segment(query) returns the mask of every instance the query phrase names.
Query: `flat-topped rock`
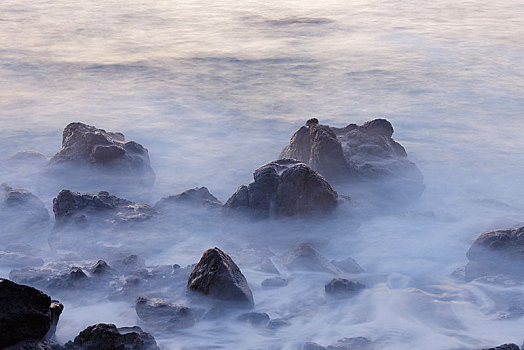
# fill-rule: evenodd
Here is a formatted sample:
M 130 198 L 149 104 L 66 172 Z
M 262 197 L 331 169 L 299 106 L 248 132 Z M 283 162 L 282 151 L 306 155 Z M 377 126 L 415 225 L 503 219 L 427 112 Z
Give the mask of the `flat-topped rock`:
M 154 184 L 155 175 L 150 165 L 148 150 L 138 143 L 133 141 L 126 141 L 124 134 L 117 132 L 109 132 L 83 123 L 75 122 L 66 126 L 63 132 L 62 149 L 52 157 L 48 164 L 49 170 L 55 170 L 62 175 L 76 176 L 75 168 L 81 167 L 83 172 L 87 167 L 90 171 L 90 178 L 100 176 L 107 181 L 109 175 L 114 177 L 115 182 L 125 186 L 131 181 L 134 186 L 138 185 L 150 187 Z M 70 165 L 74 168 L 66 168 Z
M 240 186 L 225 204 L 225 208 L 246 211 L 258 217 L 272 217 L 303 216 L 314 213 L 330 213 L 338 206 L 338 194 L 322 176 L 306 164 L 292 159 L 282 159 L 263 165 L 254 171 L 254 182 L 246 186 Z

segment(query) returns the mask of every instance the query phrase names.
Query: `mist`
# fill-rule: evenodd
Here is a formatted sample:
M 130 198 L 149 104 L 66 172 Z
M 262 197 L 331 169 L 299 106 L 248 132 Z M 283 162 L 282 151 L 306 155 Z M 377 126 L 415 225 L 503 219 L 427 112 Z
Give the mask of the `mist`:
M 181 272 L 168 283 L 152 282 L 127 294 L 100 280 L 87 287 L 45 289 L 45 284 L 35 286 L 65 305 L 55 336 L 60 344 L 72 339 L 86 326 L 102 322 L 139 327 L 152 334 L 162 349 L 300 349 L 308 340 L 327 347 L 343 337 L 368 337 L 376 349 L 477 349 L 511 342 L 521 345 L 524 318 L 501 319 L 500 314 L 515 306 L 524 308 L 523 285 L 460 280 L 454 272 L 467 264 L 466 252 L 480 233 L 524 223 L 524 143 L 519 141 L 524 127 L 524 8 L 519 1 L 483 3 L 476 1 L 421 1 L 233 2 L 158 1 L 146 4 L 127 0 L 96 2 L 3 0 L 0 5 L 0 183 L 29 191 L 41 200 L 51 219 L 35 224 L 4 210 L 0 216 L 1 251 L 10 252 L 11 246 L 23 244 L 36 261 L 5 254 L 0 260 L 0 277 L 9 278 L 13 269 L 52 267 L 64 274 L 73 266 L 88 267 L 102 259 L 114 267 L 124 257 L 135 253 L 147 267 L 178 264 Z M 53 200 L 62 189 L 93 194 L 103 191 L 128 200 L 153 206 L 159 199 L 203 185 L 224 204 L 240 185 L 251 183 L 254 169 L 276 159 L 295 131 L 313 116 L 335 128 L 385 117 L 394 127 L 393 139 L 402 144 L 423 175 L 425 188 L 419 199 L 398 200 L 405 188 L 395 188 L 387 201 L 381 195 L 380 180 L 366 188 L 332 183 L 339 195 L 351 197 L 328 216 L 272 219 L 253 219 L 208 208 L 177 205 L 149 220 L 119 227 L 92 216 L 88 229 L 68 226 L 57 229 L 53 213 Z M 211 307 L 187 296 L 187 276 L 206 248 L 219 247 L 231 256 L 247 279 L 255 301 L 255 310 L 289 323 L 276 329 L 254 327 L 236 320 L 244 311 L 234 310 L 217 319 L 202 319 L 189 328 L 166 331 L 144 323 L 135 312 L 135 298 L 143 294 L 206 310 Z M 147 148 L 155 178 L 152 188 L 132 187 L 117 178 L 112 182 L 93 178 L 89 170 L 75 169 L 77 176 L 63 178 L 45 175 L 45 164 L 61 147 L 63 128 L 71 122 L 81 122 L 123 135 Z M 300 243 L 311 243 L 328 261 L 353 257 L 364 270 L 361 274 L 295 271 L 283 266 L 281 258 Z M 366 289 L 351 299 L 332 299 L 325 295 L 324 286 L 335 276 L 365 283 Z M 270 259 L 288 284 L 281 288 L 263 288 L 262 281 L 276 275 L 259 270 L 263 260 Z M 48 160 L 14 161 L 9 157 L 25 149 L 41 152 Z

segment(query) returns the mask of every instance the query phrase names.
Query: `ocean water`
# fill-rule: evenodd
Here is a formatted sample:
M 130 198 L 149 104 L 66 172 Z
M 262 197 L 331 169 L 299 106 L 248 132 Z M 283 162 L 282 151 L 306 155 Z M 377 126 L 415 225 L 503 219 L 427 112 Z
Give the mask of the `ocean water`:
M 167 349 L 220 346 L 230 349 L 298 349 L 305 340 L 328 345 L 343 337 L 366 336 L 385 349 L 469 349 L 509 342 L 522 343 L 524 320 L 500 321 L 495 318 L 505 296 L 524 308 L 522 286 L 497 286 L 453 281 L 448 275 L 467 262 L 465 254 L 472 241 L 484 230 L 510 226 L 524 221 L 524 143 L 520 142 L 524 123 L 524 2 L 520 1 L 338 1 L 135 1 L 1 0 L 0 9 L 0 159 L 29 148 L 50 156 L 60 149 L 62 127 L 77 120 L 111 131 L 119 131 L 148 148 L 157 179 L 149 201 L 196 186 L 206 186 L 224 202 L 240 184 L 248 184 L 256 167 L 276 158 L 295 130 L 311 117 L 333 126 L 360 123 L 376 117 L 389 119 L 395 128 L 394 138 L 402 144 L 425 176 L 426 191 L 403 215 L 379 214 L 349 229 L 342 213 L 315 223 L 247 223 L 210 233 L 204 224 L 187 221 L 172 224 L 173 229 L 192 234 L 172 242 L 162 253 L 144 257 L 151 263 L 195 263 L 204 249 L 215 245 L 231 247 L 234 258 L 260 240 L 279 255 L 303 239 L 320 241 L 320 249 L 330 260 L 353 256 L 375 280 L 359 297 L 343 302 L 329 302 L 322 292 L 327 275 L 293 274 L 289 287 L 270 292 L 258 285 L 267 276 L 240 264 L 253 290 L 257 309 L 275 317 L 292 317 L 291 327 L 270 333 L 233 322 L 203 322 L 190 329 L 172 334 L 154 334 L 159 344 Z M 87 325 L 102 321 L 134 326 L 138 321 L 132 306 L 105 300 L 95 304 L 69 303 L 56 330 L 59 341 L 66 342 Z M 0 169 L 0 181 L 34 191 L 50 208 L 54 193 L 40 186 L 34 175 L 14 172 L 6 168 Z

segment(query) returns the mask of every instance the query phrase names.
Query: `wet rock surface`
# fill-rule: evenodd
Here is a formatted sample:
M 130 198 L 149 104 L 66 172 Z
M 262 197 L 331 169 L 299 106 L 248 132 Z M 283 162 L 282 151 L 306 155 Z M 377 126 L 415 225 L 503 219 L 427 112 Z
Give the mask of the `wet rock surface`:
M 333 278 L 329 283 L 325 285 L 325 290 L 326 294 L 336 297 L 349 297 L 353 296 L 357 294 L 364 289 L 365 289 L 365 285 L 358 282 L 350 281 L 346 279 L 340 278 Z
M 6 279 L 0 279 L 0 348 L 4 348 L 26 340 L 39 340 L 46 336 L 52 336 L 63 307 L 59 302 L 52 301 L 50 297 L 37 289 L 27 286 L 18 284 Z
M 404 185 L 408 185 L 419 196 L 423 189 L 423 177 L 416 165 L 407 159 L 407 153 L 401 145 L 392 139 L 394 130 L 390 122 L 384 119 L 376 119 L 360 125 L 352 124 L 342 128 L 331 127 L 327 125 L 321 125 L 315 117 L 307 121 L 306 125 L 298 129 L 292 137 L 289 145 L 285 147 L 281 153 L 280 158 L 292 158 L 307 163 L 327 178 L 334 181 L 348 181 L 362 179 L 395 179 Z
M 159 350 L 155 340 L 150 334 L 145 332 L 139 327 L 126 327 L 118 328 L 113 324 L 105 324 L 101 323 L 88 327 L 79 333 L 73 341 L 68 342 L 65 346 L 66 349 L 75 350 L 113 350 L 117 349 L 140 350 Z
M 513 277 L 520 279 L 524 278 L 524 226 L 513 228 L 490 231 L 482 233 L 474 242 L 467 253 L 468 263 L 465 270 L 465 277 L 467 281 L 486 276 L 494 276 L 499 275 Z
M 66 175 L 71 180 L 80 169 L 91 171 L 91 177 L 118 182 L 122 185 L 128 184 L 134 186 L 138 185 L 150 188 L 154 184 L 155 175 L 151 167 L 147 149 L 135 141 L 125 141 L 124 134 L 117 132 L 111 132 L 78 122 L 68 125 L 64 128 L 62 142 L 62 149 L 51 158 L 48 165 L 49 170 L 54 174 Z
M 254 182 L 246 186 L 240 186 L 235 193 L 227 200 L 225 208 L 246 211 L 257 217 L 302 216 L 313 213 L 331 213 L 338 205 L 338 194 L 323 177 L 307 165 L 292 159 L 282 159 L 263 165 L 254 171 Z
M 187 286 L 189 290 L 213 297 L 220 300 L 232 303 L 238 306 L 250 308 L 254 306 L 253 296 L 246 279 L 238 267 L 231 258 L 231 257 L 218 248 L 215 247 L 204 252 L 200 260 L 193 269 L 189 277 Z
M 212 208 L 218 208 L 222 206 L 222 204 L 216 197 L 212 195 L 206 187 L 199 187 L 187 190 L 179 194 L 163 198 L 157 202 L 154 206 L 154 208 L 160 211 L 167 211 L 172 207 L 178 205 L 187 205 L 202 206 Z
M 195 316 L 192 309 L 188 307 L 167 302 L 158 298 L 154 298 L 138 297 L 136 301 L 135 308 L 137 314 L 141 320 L 151 325 L 164 328 L 165 330 L 192 327 L 195 323 Z

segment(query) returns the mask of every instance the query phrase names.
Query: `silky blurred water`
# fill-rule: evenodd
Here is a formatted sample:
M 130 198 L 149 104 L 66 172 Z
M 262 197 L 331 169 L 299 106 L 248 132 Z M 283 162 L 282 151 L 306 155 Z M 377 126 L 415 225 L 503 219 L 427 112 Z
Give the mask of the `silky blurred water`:
M 386 275 L 388 283 L 380 284 L 348 303 L 307 307 L 322 298 L 323 277 L 296 276 L 292 284 L 274 295 L 253 287 L 256 301 L 273 317 L 281 313 L 297 313 L 296 307 L 310 310 L 289 328 L 271 335 L 225 326 L 218 331 L 214 325 L 202 324 L 170 341 L 169 336 L 157 335 L 164 347 L 176 349 L 194 341 L 240 349 L 294 349 L 303 341 L 313 340 L 327 345 L 344 336 L 368 336 L 388 348 L 456 349 L 523 341 L 522 321 L 492 321 L 493 300 L 473 284 L 456 284 L 446 276 L 466 261 L 465 253 L 475 236 L 487 229 L 524 221 L 523 201 L 524 145 L 520 140 L 524 125 L 524 5 L 522 1 L 334 1 L 135 1 L 1 0 L 0 11 L 0 159 L 29 148 L 51 156 L 60 148 L 62 128 L 71 121 L 79 121 L 112 131 L 119 131 L 148 148 L 157 177 L 152 199 L 204 184 L 223 201 L 241 184 L 249 182 L 254 168 L 276 158 L 294 130 L 312 116 L 335 127 L 383 116 L 395 126 L 394 138 L 404 145 L 425 176 L 426 190 L 413 215 L 378 217 L 347 233 L 341 215 L 325 223 L 330 235 L 323 252 L 335 258 L 354 256 L 369 273 Z M 133 311 L 100 307 L 98 318 L 79 307 L 66 308 L 58 333 L 60 340 L 68 340 L 90 321 L 135 322 Z M 196 262 L 200 250 L 222 242 L 205 236 L 171 248 L 156 260 L 167 262 L 173 255 L 187 263 Z M 33 190 L 51 207 L 52 195 L 39 188 L 31 177 L 0 168 L 0 181 Z M 411 290 L 412 279 L 429 278 L 436 291 Z M 252 285 L 264 278 L 249 269 L 245 273 Z M 318 286 L 319 295 L 314 294 L 311 284 Z

